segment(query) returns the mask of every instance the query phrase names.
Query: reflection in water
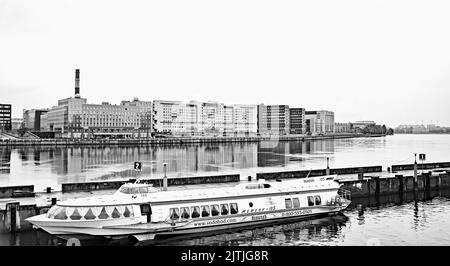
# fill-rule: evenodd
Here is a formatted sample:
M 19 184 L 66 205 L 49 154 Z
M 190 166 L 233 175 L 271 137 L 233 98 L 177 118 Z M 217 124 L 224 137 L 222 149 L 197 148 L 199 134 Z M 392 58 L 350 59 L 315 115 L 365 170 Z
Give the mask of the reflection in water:
M 39 147 L 41 146 L 11 148 L 7 147 L 0 147 L 0 186 L 13 185 L 34 184 L 36 191 L 49 186 L 54 188 L 65 182 L 77 182 L 125 178 L 133 176 L 161 177 L 163 173 L 163 163 L 168 162 L 168 174 L 172 177 L 214 174 L 240 174 L 244 177 L 250 175 L 254 176 L 256 172 L 315 169 L 322 169 L 326 167 L 326 158 L 329 157 L 331 168 L 377 165 L 387 166 L 392 164 L 413 162 L 413 153 L 419 150 L 428 154 L 430 161 L 448 161 L 448 151 L 450 147 L 450 135 L 396 135 L 387 137 L 308 141 L 284 141 L 280 142 L 272 141 L 253 143 L 234 143 L 191 145 L 172 145 L 155 147 L 145 146 L 124 147 L 120 146 Z M 134 172 L 132 167 L 134 161 L 143 161 L 143 172 Z

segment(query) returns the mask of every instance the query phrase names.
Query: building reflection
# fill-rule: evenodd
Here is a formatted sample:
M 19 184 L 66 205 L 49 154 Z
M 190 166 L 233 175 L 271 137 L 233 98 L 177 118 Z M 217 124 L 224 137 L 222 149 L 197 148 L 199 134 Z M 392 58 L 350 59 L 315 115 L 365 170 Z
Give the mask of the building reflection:
M 10 172 L 11 154 L 11 148 L 7 147 L 4 147 L 0 148 L 0 174 L 9 174 Z
M 70 182 L 78 182 L 91 179 L 89 173 L 97 173 L 97 177 L 101 179 L 107 179 L 111 177 L 121 177 L 161 175 L 164 171 L 163 162 L 168 163 L 167 172 L 173 176 L 182 175 L 189 173 L 193 174 L 197 172 L 214 172 L 257 167 L 257 145 L 253 143 L 241 143 L 239 144 L 222 144 L 167 146 L 155 147 L 118 147 L 51 147 L 47 148 L 37 147 L 30 148 L 24 147 L 16 149 L 22 164 L 26 165 L 31 162 L 35 165 L 41 165 L 50 164 L 50 171 L 59 176 L 75 176 L 77 180 L 63 180 Z M 1 153 L 2 159 L 1 164 L 3 171 L 9 171 L 9 164 L 12 150 L 2 149 Z M 138 173 L 133 170 L 132 166 L 135 161 L 143 161 L 143 171 Z M 98 177 L 101 171 L 105 174 Z
M 293 161 L 304 161 L 306 156 L 303 155 L 322 155 L 327 158 L 327 154 L 334 153 L 334 147 L 335 143 L 334 140 L 318 140 L 316 141 L 296 141 L 262 142 L 258 143 L 258 167 L 275 166 L 285 166 Z

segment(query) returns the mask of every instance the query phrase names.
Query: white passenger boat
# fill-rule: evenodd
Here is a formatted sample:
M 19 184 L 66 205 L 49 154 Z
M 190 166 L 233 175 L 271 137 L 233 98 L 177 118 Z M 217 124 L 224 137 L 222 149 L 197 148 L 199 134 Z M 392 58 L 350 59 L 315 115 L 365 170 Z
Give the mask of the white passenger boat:
M 162 191 L 147 184 L 137 183 L 126 183 L 113 195 L 75 199 L 58 202 L 45 214 L 26 219 L 35 226 L 55 235 L 85 235 L 118 238 L 128 236 L 132 236 L 139 241 L 163 237 L 179 235 L 221 231 L 236 228 L 284 222 L 324 215 L 337 214 L 346 208 L 350 203 L 350 196 L 348 192 L 341 189 L 339 183 L 335 181 L 336 175 L 308 178 L 275 182 L 267 182 L 261 179 L 255 182 L 242 183 L 234 187 L 228 187 L 174 191 Z

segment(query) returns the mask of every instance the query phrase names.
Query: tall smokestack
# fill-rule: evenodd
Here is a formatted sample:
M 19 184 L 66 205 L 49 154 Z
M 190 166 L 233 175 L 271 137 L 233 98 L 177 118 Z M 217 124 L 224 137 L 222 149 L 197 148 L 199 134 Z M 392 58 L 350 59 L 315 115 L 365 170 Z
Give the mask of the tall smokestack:
M 80 70 L 78 69 L 76 69 L 75 74 L 75 96 L 76 98 L 80 98 Z

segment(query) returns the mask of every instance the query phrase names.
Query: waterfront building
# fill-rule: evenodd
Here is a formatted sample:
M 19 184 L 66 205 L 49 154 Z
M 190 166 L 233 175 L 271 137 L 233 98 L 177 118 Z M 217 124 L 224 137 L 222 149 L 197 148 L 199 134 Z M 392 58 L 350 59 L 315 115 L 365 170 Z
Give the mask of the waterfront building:
M 317 112 L 313 111 L 305 111 L 305 129 L 306 133 L 317 133 L 316 127 L 317 123 Z
M 336 122 L 335 125 L 335 133 L 353 133 L 353 127 L 352 123 L 340 123 Z
M 313 133 L 334 133 L 334 112 L 330 111 L 322 110 L 318 111 L 306 111 L 305 113 L 306 127 L 306 132 Z
M 362 130 L 368 126 L 374 126 L 377 124 L 373 121 L 357 121 L 352 123 L 353 128 L 356 129 L 358 128 Z
M 176 135 L 195 135 L 198 131 L 198 105 L 192 103 L 186 104 L 179 101 L 175 101 L 155 100 L 153 103 L 153 128 L 155 133 L 160 133 Z
M 18 130 L 22 128 L 23 126 L 23 118 L 12 118 L 12 130 Z
M 266 134 L 285 135 L 289 133 L 289 105 L 269 105 L 259 104 L 258 107 L 258 134 Z
M 6 130 L 4 131 L 10 131 L 12 128 L 12 108 L 11 104 L 0 104 L 0 131 Z
M 191 101 L 191 103 L 196 105 L 198 109 L 199 114 L 198 121 L 199 131 L 204 135 L 222 135 L 225 131 L 225 106 L 223 103 L 213 102 L 206 102 L 202 103 L 194 101 Z
M 105 102 L 101 104 L 88 104 L 86 99 L 80 97 L 79 78 L 79 70 L 76 70 L 75 85 L 75 97 L 71 97 L 64 99 L 58 101 L 58 105 L 53 107 L 45 114 L 41 115 L 41 127 L 42 131 L 60 132 L 62 137 L 80 138 L 89 137 L 150 137 L 152 129 L 152 102 L 148 101 L 140 101 L 137 97 L 132 101 L 124 101 L 119 105 L 115 105 Z
M 169 101 L 155 100 L 153 105 L 154 125 L 155 133 L 159 133 L 186 136 L 193 136 L 197 135 L 206 136 L 227 136 L 243 134 L 247 135 L 256 133 L 257 129 L 256 114 L 256 105 L 226 105 L 222 103 L 214 102 L 203 102 L 191 101 L 187 104 L 179 101 Z
M 46 114 L 49 110 L 47 109 L 32 109 L 30 110 L 23 110 L 23 127 L 29 130 L 38 131 L 42 130 L 41 129 L 41 122 L 42 116 Z
M 303 108 L 290 108 L 289 111 L 290 115 L 289 119 L 290 123 L 290 134 L 306 134 L 306 130 L 305 109 Z
M 236 104 L 232 106 L 232 110 L 233 132 L 235 135 L 239 135 L 244 134 L 248 136 L 251 135 L 255 135 L 257 132 L 257 105 L 252 105 Z

